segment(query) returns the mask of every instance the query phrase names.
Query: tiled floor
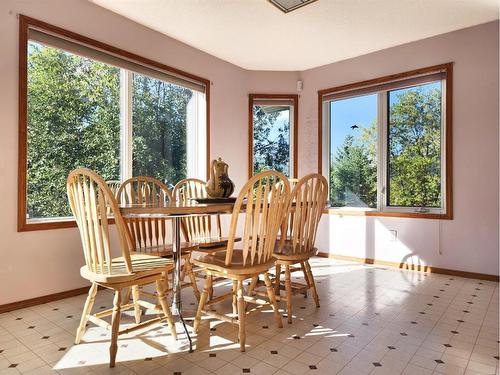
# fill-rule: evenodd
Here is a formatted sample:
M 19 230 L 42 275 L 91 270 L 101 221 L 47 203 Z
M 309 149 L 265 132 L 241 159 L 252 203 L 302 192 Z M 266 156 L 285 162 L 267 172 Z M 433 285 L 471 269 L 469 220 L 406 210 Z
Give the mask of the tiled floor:
M 90 324 L 81 345 L 72 345 L 85 296 L 80 296 L 0 315 L 0 374 L 30 373 L 35 374 L 55 373 L 176 374 L 236 374 L 240 373 L 263 374 L 387 374 L 499 374 L 499 288 L 498 283 L 433 274 L 419 273 L 315 258 L 312 263 L 321 299 L 321 308 L 316 309 L 311 298 L 296 296 L 293 301 L 295 318 L 292 326 L 285 323 L 283 329 L 276 328 L 271 312 L 266 307 L 251 314 L 247 321 L 247 352 L 239 353 L 236 326 L 207 319 L 203 321 L 196 343 L 196 352 L 186 352 L 184 336 L 179 334 L 180 342 L 173 342 L 166 326 L 153 326 L 148 329 L 120 337 L 116 369 L 108 369 L 109 332 Z M 108 308 L 111 302 L 110 293 L 100 290 L 94 309 Z M 189 290 L 183 290 L 185 309 L 195 309 L 194 301 Z M 133 322 L 129 314 L 121 321 L 125 324 Z M 223 285 L 216 289 L 217 294 L 229 286 Z M 224 307 L 228 312 L 232 309 L 229 302 Z

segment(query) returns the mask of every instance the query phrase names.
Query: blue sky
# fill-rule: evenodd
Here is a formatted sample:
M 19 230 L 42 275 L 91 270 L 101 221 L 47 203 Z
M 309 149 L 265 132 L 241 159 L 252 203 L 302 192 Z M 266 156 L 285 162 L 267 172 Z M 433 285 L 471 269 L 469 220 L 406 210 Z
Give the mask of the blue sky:
M 346 136 L 351 135 L 356 136 L 360 133 L 362 128 L 367 128 L 377 116 L 377 94 L 371 94 L 357 97 L 344 99 L 331 102 L 331 152 L 335 153 L 337 149 L 343 142 Z M 350 129 L 354 125 L 358 125 L 359 129 Z
M 343 142 L 346 136 L 351 135 L 356 137 L 361 133 L 361 129 L 368 127 L 377 116 L 377 94 L 371 94 L 362 96 L 343 99 L 331 102 L 331 152 L 334 154 L 338 148 Z M 416 89 L 414 87 L 407 88 L 391 91 L 389 95 L 391 104 L 397 102 L 397 97 L 405 92 Z M 429 83 L 417 86 L 425 93 L 434 89 L 440 89 L 442 83 L 438 82 Z M 356 129 L 350 129 L 355 124 L 360 127 Z

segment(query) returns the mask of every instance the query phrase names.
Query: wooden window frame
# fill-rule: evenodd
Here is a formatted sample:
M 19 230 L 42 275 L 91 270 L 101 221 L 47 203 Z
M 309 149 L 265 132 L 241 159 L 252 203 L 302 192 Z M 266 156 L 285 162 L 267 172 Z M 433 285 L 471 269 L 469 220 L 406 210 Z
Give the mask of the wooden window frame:
M 293 118 L 293 136 L 292 140 L 293 144 L 292 146 L 293 164 L 291 167 L 291 176 L 288 178 L 297 178 L 298 174 L 298 165 L 297 161 L 298 155 L 298 126 L 299 98 L 298 94 L 258 94 L 253 93 L 249 94 L 248 109 L 248 135 L 249 139 L 248 144 L 248 176 L 250 179 L 253 175 L 253 104 L 256 99 L 269 99 L 274 100 L 283 99 L 292 100 L 294 109 Z
M 206 144 L 207 176 L 209 175 L 210 147 L 210 89 L 211 81 L 198 76 L 130 52 L 73 32 L 24 15 L 19 15 L 19 61 L 18 94 L 18 207 L 17 229 L 18 232 L 77 227 L 74 218 L 48 219 L 44 221 L 33 223 L 28 223 L 26 218 L 27 204 L 27 117 L 27 97 L 28 89 L 27 85 L 28 41 L 28 28 L 33 27 L 50 32 L 86 45 L 138 63 L 151 66 L 175 75 L 202 83 L 205 87 L 206 111 Z
M 319 173 L 323 173 L 323 107 L 324 97 L 331 94 L 339 93 L 343 93 L 406 79 L 426 75 L 438 71 L 446 71 L 445 92 L 445 139 L 444 143 L 445 147 L 445 191 L 446 195 L 445 200 L 445 213 L 437 213 L 401 212 L 394 211 L 368 210 L 354 210 L 347 208 L 332 208 L 325 210 L 325 213 L 336 215 L 355 216 L 378 216 L 407 218 L 438 219 L 453 220 L 453 186 L 452 139 L 453 92 L 453 62 L 441 64 L 427 67 L 381 77 L 349 84 L 318 90 L 318 169 Z

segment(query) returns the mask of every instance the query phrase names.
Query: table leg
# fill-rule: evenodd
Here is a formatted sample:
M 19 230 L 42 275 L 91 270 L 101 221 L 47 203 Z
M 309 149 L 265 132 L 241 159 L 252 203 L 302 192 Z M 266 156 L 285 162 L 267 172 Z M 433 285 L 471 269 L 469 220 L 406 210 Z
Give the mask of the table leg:
M 189 352 L 193 352 L 192 345 L 192 340 L 187 329 L 187 327 L 182 316 L 181 289 L 181 235 L 180 231 L 181 223 L 182 218 L 174 216 L 172 222 L 173 250 L 174 263 L 175 267 L 174 269 L 173 290 L 173 296 L 172 311 L 174 315 L 178 315 L 183 325 L 183 327 L 189 342 Z

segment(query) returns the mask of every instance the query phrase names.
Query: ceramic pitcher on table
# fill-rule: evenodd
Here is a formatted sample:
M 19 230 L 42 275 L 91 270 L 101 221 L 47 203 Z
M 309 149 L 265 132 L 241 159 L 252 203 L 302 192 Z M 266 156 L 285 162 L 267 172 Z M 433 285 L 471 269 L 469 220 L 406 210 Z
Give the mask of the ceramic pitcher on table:
M 212 160 L 211 165 L 210 174 L 210 178 L 206 184 L 206 190 L 208 195 L 213 198 L 229 198 L 234 191 L 234 184 L 231 180 L 228 175 L 228 164 L 226 163 L 219 157 L 217 160 Z

